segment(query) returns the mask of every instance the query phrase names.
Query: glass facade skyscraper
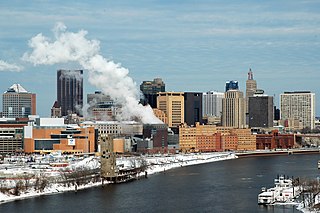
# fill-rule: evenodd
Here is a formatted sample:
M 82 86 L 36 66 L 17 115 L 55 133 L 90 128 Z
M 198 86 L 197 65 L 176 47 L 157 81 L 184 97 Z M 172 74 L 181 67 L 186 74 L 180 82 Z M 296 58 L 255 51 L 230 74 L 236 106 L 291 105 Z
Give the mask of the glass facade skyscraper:
M 71 113 L 75 113 L 79 115 L 82 115 L 83 98 L 83 70 L 58 70 L 57 73 L 57 99 L 58 103 L 61 107 L 61 114 L 62 116 L 66 116 Z

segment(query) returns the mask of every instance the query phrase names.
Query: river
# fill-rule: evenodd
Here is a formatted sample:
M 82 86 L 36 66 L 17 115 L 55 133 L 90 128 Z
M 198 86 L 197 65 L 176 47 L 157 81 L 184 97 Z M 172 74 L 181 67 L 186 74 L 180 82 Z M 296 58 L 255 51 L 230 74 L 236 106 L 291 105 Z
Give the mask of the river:
M 186 212 L 249 213 L 272 212 L 276 213 L 295 212 L 299 212 L 292 206 L 259 206 L 257 203 L 257 196 L 260 192 L 262 186 L 273 187 L 273 180 L 279 174 L 283 174 L 296 177 L 316 177 L 320 174 L 317 168 L 317 162 L 320 158 L 319 154 L 300 155 L 296 155 L 253 157 L 242 158 L 178 168 L 161 173 L 149 176 L 149 178 L 127 183 L 87 189 L 76 193 L 72 192 L 38 197 L 6 203 L 0 205 L 0 212 L 81 212 L 171 212 Z

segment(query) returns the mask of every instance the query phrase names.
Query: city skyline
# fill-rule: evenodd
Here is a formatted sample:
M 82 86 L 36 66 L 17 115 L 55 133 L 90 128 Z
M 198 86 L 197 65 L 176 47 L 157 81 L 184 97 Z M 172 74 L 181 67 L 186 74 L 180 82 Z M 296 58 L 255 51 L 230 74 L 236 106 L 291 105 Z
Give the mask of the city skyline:
M 134 2 L 129 1 L 113 2 L 84 1 L 80 3 L 75 1 L 61 2 L 38 1 L 22 2 L 5 1 L 1 10 L 0 24 L 3 30 L 0 34 L 0 82 L 2 93 L 14 83 L 20 83 L 29 91 L 37 94 L 37 112 L 42 116 L 49 116 L 51 107 L 56 98 L 55 74 L 58 69 L 82 69 L 79 64 L 70 62 L 51 65 L 43 65 L 35 66 L 21 59 L 24 53 L 30 51 L 28 44 L 31 38 L 40 33 L 51 38 L 53 37 L 51 30 L 57 22 L 64 22 L 70 32 L 88 31 L 87 38 L 99 40 L 102 55 L 116 63 L 120 63 L 130 71 L 128 75 L 134 79 L 137 88 L 142 81 L 161 77 L 166 83 L 167 91 L 182 92 L 186 91 L 199 92 L 206 92 L 211 90 L 224 91 L 225 81 L 237 80 L 241 91 L 245 92 L 245 80 L 251 67 L 259 89 L 264 89 L 269 96 L 275 95 L 275 103 L 279 108 L 279 95 L 286 91 L 310 91 L 316 94 L 316 116 L 320 114 L 319 91 L 317 85 L 319 61 L 319 26 L 320 20 L 319 9 L 320 4 L 316 1 L 287 1 L 283 2 L 273 1 L 264 2 L 248 1 L 243 2 L 231 1 L 227 3 L 220 1 L 172 1 L 152 2 L 139 0 Z M 84 94 L 92 93 L 97 89 L 89 84 L 84 72 Z

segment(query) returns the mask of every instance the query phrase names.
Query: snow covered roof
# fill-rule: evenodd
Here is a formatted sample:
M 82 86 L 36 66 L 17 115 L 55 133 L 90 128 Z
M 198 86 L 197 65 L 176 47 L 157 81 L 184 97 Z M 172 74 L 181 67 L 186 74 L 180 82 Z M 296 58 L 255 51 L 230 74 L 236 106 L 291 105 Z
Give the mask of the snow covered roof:
M 8 88 L 8 89 L 5 93 L 15 92 L 16 93 L 28 93 L 28 91 L 19 84 L 13 84 L 12 86 Z

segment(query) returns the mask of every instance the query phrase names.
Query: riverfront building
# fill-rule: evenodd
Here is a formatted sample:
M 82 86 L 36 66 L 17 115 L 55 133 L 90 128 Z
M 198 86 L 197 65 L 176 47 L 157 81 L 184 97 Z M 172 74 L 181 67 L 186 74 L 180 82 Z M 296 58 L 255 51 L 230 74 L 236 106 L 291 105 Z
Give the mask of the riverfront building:
M 311 93 L 310 91 L 297 91 L 293 92 L 284 92 L 284 94 L 280 94 L 280 104 L 281 120 L 284 120 L 283 121 L 292 119 L 293 120 L 297 120 L 302 122 L 302 126 L 303 128 L 307 128 L 314 129 L 315 125 L 315 93 Z
M 184 152 L 193 151 L 207 152 L 218 151 L 241 150 L 256 150 L 256 140 L 255 135 L 252 134 L 250 129 L 236 129 L 229 127 L 218 127 L 214 125 L 200 125 L 198 122 L 194 128 L 185 124 L 180 126 L 179 131 L 179 142 L 180 150 Z
M 57 99 L 58 103 L 61 108 L 61 112 L 62 116 L 68 116 L 66 115 L 71 114 L 75 113 L 79 115 L 82 115 L 83 98 L 83 70 L 58 70 L 57 73 Z
M 257 134 L 256 137 L 256 148 L 261 150 L 270 149 L 270 150 L 278 148 L 285 149 L 289 149 L 294 148 L 296 147 L 295 142 L 295 138 L 294 134 L 280 134 L 278 130 L 273 130 L 271 134 Z
M 238 138 L 237 145 L 237 150 L 243 151 L 247 151 L 249 150 L 251 151 L 256 150 L 256 135 L 254 135 L 251 133 L 251 129 L 232 129 L 230 132 L 231 135 L 237 135 L 237 140 Z
M 184 103 L 184 93 L 182 92 L 160 92 L 158 93 L 157 102 L 157 108 L 165 113 L 165 114 L 167 118 L 167 123 L 169 127 L 177 127 L 185 122 L 184 114 L 184 108 L 185 110 Z
M 3 116 L 7 118 L 26 118 L 30 115 L 35 115 L 36 113 L 36 94 L 30 93 L 19 84 L 13 84 L 8 90 L 4 92 L 2 98 L 2 102 Z
M 161 78 L 156 78 L 152 81 L 143 81 L 141 85 L 140 84 L 140 89 L 143 94 L 144 97 L 142 101 L 141 101 L 144 105 L 149 104 L 152 108 L 156 108 L 157 106 L 157 94 L 160 92 L 165 92 L 165 84 L 162 80 Z
M 225 97 L 222 102 L 222 107 L 223 111 L 222 116 L 222 125 L 224 126 L 238 128 L 244 128 L 245 126 L 245 102 L 242 91 L 237 90 L 229 90 L 225 93 Z

